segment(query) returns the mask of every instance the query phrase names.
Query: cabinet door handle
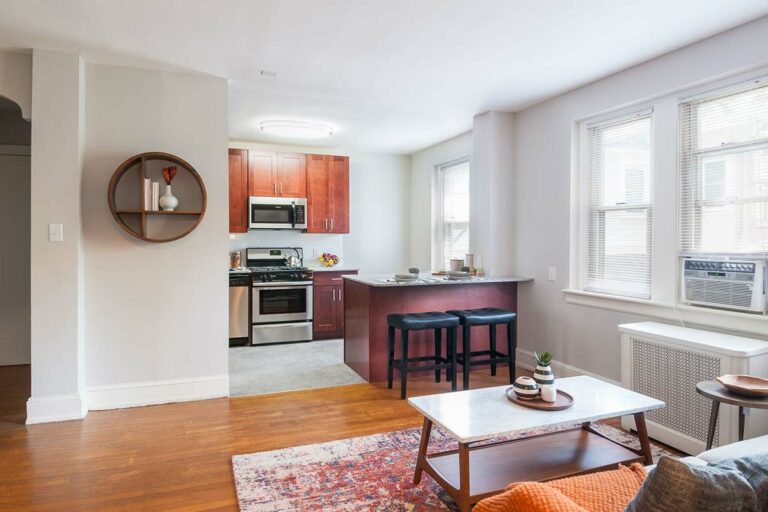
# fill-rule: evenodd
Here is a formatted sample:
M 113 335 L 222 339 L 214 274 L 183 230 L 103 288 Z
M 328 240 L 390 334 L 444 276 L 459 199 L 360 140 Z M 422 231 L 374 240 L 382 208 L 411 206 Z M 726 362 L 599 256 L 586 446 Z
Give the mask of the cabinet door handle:
M 331 278 L 332 281 L 342 281 L 342 278 L 338 277 L 340 278 Z
M 283 195 L 283 183 L 281 182 L 279 187 L 280 191 L 280 195 Z
M 332 289 L 333 297 L 332 301 L 335 302 L 336 300 L 336 290 L 334 289 L 333 291 Z
M 331 218 L 331 231 L 335 230 L 334 229 L 334 218 Z
M 273 193 L 276 197 L 277 195 L 277 184 L 275 181 L 273 184 Z
M 341 302 L 342 300 L 342 290 L 340 289 L 337 291 L 339 292 L 338 295 L 338 301 Z
M 328 219 L 326 218 L 324 219 L 325 223 L 325 231 L 328 231 Z

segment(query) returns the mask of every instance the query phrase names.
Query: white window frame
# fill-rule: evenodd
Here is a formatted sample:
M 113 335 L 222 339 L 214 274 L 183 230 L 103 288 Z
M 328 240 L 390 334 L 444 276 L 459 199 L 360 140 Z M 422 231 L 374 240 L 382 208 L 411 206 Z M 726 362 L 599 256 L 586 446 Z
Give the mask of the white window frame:
M 465 163 L 469 165 L 470 177 L 472 171 L 471 158 L 467 155 L 436 165 L 434 171 L 435 197 L 434 206 L 435 229 L 434 229 L 432 245 L 432 264 L 434 270 L 439 270 L 443 268 L 444 241 L 443 235 L 444 189 L 443 169 Z M 469 233 L 471 248 L 471 229 Z
M 566 302 L 577 305 L 645 316 L 677 323 L 704 326 L 754 335 L 768 336 L 768 316 L 735 311 L 701 308 L 680 303 L 680 263 L 678 227 L 679 182 L 680 122 L 679 112 L 680 104 L 695 98 L 743 90 L 747 82 L 768 76 L 768 67 L 756 67 L 750 71 L 732 74 L 726 77 L 677 88 L 613 109 L 575 119 L 572 123 L 569 285 L 563 291 Z M 653 270 L 651 300 L 640 299 L 590 292 L 582 289 L 586 267 L 586 230 L 585 217 L 582 213 L 585 206 L 586 182 L 580 178 L 585 156 L 582 146 L 586 136 L 586 124 L 646 109 L 654 108 L 654 168 L 653 209 L 654 215 L 652 242 L 654 248 L 652 264 Z
M 576 162 L 572 169 L 572 182 L 577 190 L 575 199 L 572 192 L 572 204 L 577 203 L 576 211 L 571 213 L 577 217 L 577 237 L 573 240 L 574 228 L 572 223 L 572 248 L 576 245 L 578 254 L 575 259 L 572 249 L 571 259 L 571 276 L 576 276 L 576 280 L 571 280 L 571 288 L 587 293 L 617 298 L 625 298 L 634 300 L 653 300 L 653 279 L 655 268 L 653 258 L 654 253 L 652 249 L 650 262 L 651 280 L 650 298 L 642 299 L 624 295 L 587 291 L 589 255 L 588 251 L 589 229 L 589 220 L 592 207 L 590 203 L 588 132 L 589 128 L 594 126 L 616 124 L 637 118 L 648 116 L 655 117 L 654 108 L 647 107 L 626 109 L 578 121 L 577 126 L 578 133 Z M 655 175 L 656 164 L 655 157 L 656 153 L 655 149 L 651 151 L 654 158 L 650 179 L 651 183 L 650 202 L 644 206 L 649 213 L 651 228 L 651 247 L 654 247 L 653 232 L 654 227 Z M 652 133 L 652 144 L 655 144 L 655 133 Z M 611 207 L 603 207 L 602 210 L 616 209 Z M 655 130 L 655 123 L 652 123 L 652 129 Z

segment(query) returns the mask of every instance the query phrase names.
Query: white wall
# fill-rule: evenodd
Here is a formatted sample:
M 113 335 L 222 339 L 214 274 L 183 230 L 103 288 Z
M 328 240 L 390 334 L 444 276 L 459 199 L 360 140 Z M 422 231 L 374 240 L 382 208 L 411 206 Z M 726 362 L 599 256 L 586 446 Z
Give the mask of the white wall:
M 470 249 L 473 254 L 481 257 L 481 266 L 487 275 L 511 275 L 515 267 L 514 257 L 516 210 L 513 199 L 514 193 L 513 155 L 512 149 L 514 114 L 490 111 L 475 117 L 473 123 L 473 155 L 470 177 Z
M 84 125 L 84 63 L 78 55 L 36 49 L 33 53 L 31 193 L 31 336 L 32 394 L 27 406 L 27 423 L 77 418 L 85 415 L 84 378 L 83 278 L 81 185 L 82 167 L 82 132 Z M 63 224 L 63 242 L 48 242 L 48 223 Z
M 519 323 L 520 342 L 523 349 L 552 351 L 558 360 L 612 379 L 620 379 L 620 347 L 616 324 L 644 319 L 638 316 L 565 303 L 562 290 L 569 284 L 570 173 L 572 129 L 574 120 L 700 82 L 765 64 L 768 60 L 768 18 L 764 18 L 580 88 L 515 114 L 514 159 L 517 184 L 514 196 L 517 206 L 517 273 L 536 278 L 533 284 L 520 286 L 519 301 L 520 318 Z M 547 281 L 547 266 L 557 266 L 557 281 Z
M 350 233 L 343 235 L 310 234 L 286 230 L 256 230 L 243 234 L 231 235 L 230 251 L 256 246 L 301 247 L 305 249 L 305 265 L 319 266 L 314 255 L 332 251 L 342 258 L 341 266 L 345 268 L 358 268 L 361 273 L 393 273 L 409 268 L 410 244 L 409 225 L 410 194 L 410 158 L 402 155 L 379 154 L 350 152 L 342 148 L 315 148 L 295 146 L 279 146 L 231 140 L 230 147 L 237 148 L 306 153 L 348 155 L 350 159 Z
M 472 158 L 473 144 L 473 136 L 471 131 L 420 151 L 411 155 L 411 182 L 410 197 L 411 203 L 410 212 L 411 222 L 410 226 L 411 240 L 410 260 L 412 264 L 422 270 L 437 269 L 438 263 L 433 260 L 432 249 L 432 243 L 435 231 L 435 198 L 433 192 L 436 179 L 436 167 L 447 162 L 465 157 Z
M 82 209 L 86 273 L 86 347 L 89 408 L 105 408 L 227 395 L 228 293 L 226 272 L 228 243 L 227 80 L 204 76 L 90 64 L 86 68 L 86 119 Z M 191 234 L 175 242 L 155 244 L 132 238 L 117 225 L 110 214 L 106 198 L 107 185 L 114 170 L 129 156 L 146 151 L 165 151 L 180 156 L 194 166 L 206 185 L 208 205 L 203 221 Z

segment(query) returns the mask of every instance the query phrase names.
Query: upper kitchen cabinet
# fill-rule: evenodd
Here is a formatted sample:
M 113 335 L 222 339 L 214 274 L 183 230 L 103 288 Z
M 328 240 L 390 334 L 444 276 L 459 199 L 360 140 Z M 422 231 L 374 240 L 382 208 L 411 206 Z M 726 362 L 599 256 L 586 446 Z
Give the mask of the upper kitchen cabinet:
M 247 150 L 241 149 L 229 149 L 229 233 L 244 233 L 248 231 L 248 158 Z
M 306 155 L 295 153 L 277 153 L 277 172 L 276 179 L 278 195 L 282 197 L 305 198 L 307 194 L 307 174 Z
M 323 155 L 306 155 L 307 169 L 308 233 L 349 233 L 349 158 L 345 156 Z
M 294 153 L 280 153 L 250 150 L 249 155 L 248 182 L 249 195 L 260 197 L 286 197 L 305 198 L 307 193 L 306 186 L 307 182 L 306 175 L 306 155 Z

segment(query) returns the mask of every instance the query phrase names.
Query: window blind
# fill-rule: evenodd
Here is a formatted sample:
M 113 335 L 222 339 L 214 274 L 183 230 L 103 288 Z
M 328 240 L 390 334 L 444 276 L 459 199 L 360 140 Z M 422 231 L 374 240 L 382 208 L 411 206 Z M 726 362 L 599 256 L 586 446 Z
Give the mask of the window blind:
M 588 216 L 585 290 L 645 299 L 651 297 L 651 256 L 653 136 L 652 112 L 643 112 L 632 116 L 587 126 L 587 149 Z
M 469 250 L 469 193 L 470 183 L 469 179 L 470 165 L 467 160 L 439 167 L 441 188 L 441 212 L 439 240 L 439 246 L 440 261 L 444 269 L 450 268 L 450 259 L 464 259 Z
M 756 80 L 735 90 L 731 88 L 705 97 L 682 102 L 680 106 L 680 187 L 679 220 L 680 249 L 683 254 L 713 253 L 718 254 L 764 255 L 768 249 L 768 80 Z

